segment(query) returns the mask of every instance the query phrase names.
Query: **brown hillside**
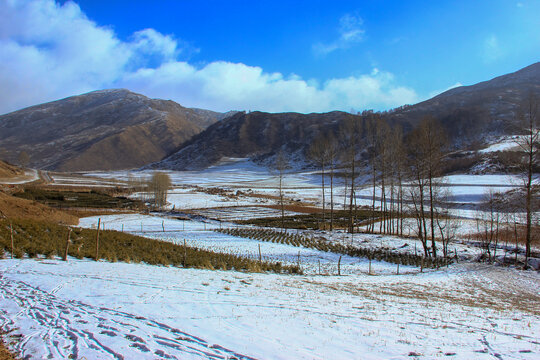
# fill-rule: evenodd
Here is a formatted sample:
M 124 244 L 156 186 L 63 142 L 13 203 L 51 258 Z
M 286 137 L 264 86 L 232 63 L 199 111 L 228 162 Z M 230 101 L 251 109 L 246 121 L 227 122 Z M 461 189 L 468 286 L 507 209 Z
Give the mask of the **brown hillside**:
M 0 179 L 8 179 L 24 173 L 25 172 L 21 169 L 13 165 L 11 165 L 5 162 L 0 160 Z
M 30 167 L 42 169 L 70 171 L 126 169 L 139 167 L 148 163 L 158 161 L 192 137 L 223 117 L 225 114 L 183 107 L 175 102 L 150 98 L 122 89 L 93 92 L 27 108 L 8 114 L 0 116 L 0 147 L 5 149 L 8 161 L 15 161 L 22 150 L 30 155 Z
M 0 193 L 0 213 L 10 219 L 20 218 L 21 219 L 45 220 L 57 223 L 69 224 L 74 225 L 78 224 L 78 218 L 72 215 L 66 213 L 46 206 L 33 201 L 23 199 L 14 197 L 1 192 Z

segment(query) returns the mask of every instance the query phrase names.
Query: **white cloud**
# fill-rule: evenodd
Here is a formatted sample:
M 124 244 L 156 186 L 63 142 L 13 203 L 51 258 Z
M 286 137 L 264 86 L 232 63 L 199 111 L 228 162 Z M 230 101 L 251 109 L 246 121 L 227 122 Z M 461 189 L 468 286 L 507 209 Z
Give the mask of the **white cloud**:
M 328 43 L 317 43 L 313 45 L 313 51 L 318 55 L 325 55 L 339 49 L 346 49 L 357 43 L 363 41 L 365 33 L 363 26 L 363 20 L 360 16 L 351 14 L 346 14 L 341 17 L 338 31 L 340 36 L 332 42 Z
M 27 106 L 93 90 L 115 87 L 124 87 L 151 97 L 171 99 L 185 106 L 225 111 L 233 109 L 246 109 L 279 112 L 284 111 L 315 112 L 369 108 L 382 109 L 415 102 L 418 98 L 414 90 L 396 84 L 393 74 L 375 69 L 369 74 L 339 79 L 331 79 L 321 83 L 315 79 L 304 79 L 294 74 L 268 73 L 259 67 L 222 61 L 214 62 L 199 67 L 178 59 L 185 49 L 184 44 L 169 35 L 164 35 L 153 29 L 144 29 L 133 34 L 128 41 L 121 41 L 112 29 L 100 26 L 88 19 L 78 6 L 71 2 L 60 5 L 51 0 L 23 1 L 0 0 L 0 12 L 5 20 L 0 25 L 0 114 Z M 342 38 L 349 42 L 360 41 L 362 34 L 354 29 L 362 22 L 357 18 L 342 18 Z

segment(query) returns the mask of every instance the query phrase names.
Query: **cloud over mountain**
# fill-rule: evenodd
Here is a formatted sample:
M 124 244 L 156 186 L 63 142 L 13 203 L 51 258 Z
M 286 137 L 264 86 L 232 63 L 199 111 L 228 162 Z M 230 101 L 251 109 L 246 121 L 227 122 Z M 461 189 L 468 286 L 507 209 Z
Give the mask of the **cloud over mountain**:
M 221 111 L 233 109 L 254 109 L 273 112 L 284 111 L 312 112 L 372 108 L 388 108 L 419 100 L 413 89 L 397 84 L 392 74 L 384 71 L 375 71 L 369 74 L 323 80 L 303 79 L 293 74 L 287 75 L 277 72 L 268 72 L 260 67 L 225 61 L 217 61 L 198 66 L 188 62 L 184 53 L 193 51 L 181 40 L 153 29 L 143 29 L 134 33 L 127 40 L 120 39 L 113 29 L 92 22 L 74 1 L 59 5 L 52 0 L 30 1 L 0 0 L 0 12 L 4 15 L 0 27 L 0 114 L 27 106 L 97 89 L 116 87 L 128 88 L 152 97 L 169 98 L 191 107 L 200 107 Z M 359 40 L 363 34 L 357 31 L 358 19 L 342 20 L 343 35 L 349 40 Z

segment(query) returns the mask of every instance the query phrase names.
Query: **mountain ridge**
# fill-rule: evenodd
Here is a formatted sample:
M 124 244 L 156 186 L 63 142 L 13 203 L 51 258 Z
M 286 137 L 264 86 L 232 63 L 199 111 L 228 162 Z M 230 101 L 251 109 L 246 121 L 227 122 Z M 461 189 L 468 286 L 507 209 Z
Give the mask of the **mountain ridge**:
M 30 156 L 29 165 L 44 169 L 66 171 L 109 170 L 136 168 L 161 159 L 185 141 L 228 114 L 186 108 L 170 100 L 151 99 L 125 89 L 107 89 L 87 93 L 33 106 L 0 116 L 0 145 L 8 154 L 7 161 L 16 162 L 18 154 L 24 151 Z
M 309 145 L 318 134 L 330 131 L 336 132 L 338 124 L 353 115 L 365 122 L 374 114 L 370 111 L 357 115 L 335 111 L 334 112 L 305 114 L 295 113 L 269 113 L 257 112 L 236 114 L 210 127 L 183 144 L 178 150 L 159 162 L 150 165 L 151 168 L 163 168 L 175 170 L 186 170 L 199 169 L 213 165 L 225 157 L 246 157 L 261 163 L 271 164 L 273 156 L 280 150 L 288 152 L 291 158 L 300 163 L 309 163 L 308 155 Z M 514 122 L 520 106 L 530 92 L 540 98 L 540 61 L 515 72 L 497 77 L 477 84 L 451 89 L 421 103 L 401 107 L 392 111 L 379 113 L 380 117 L 392 124 L 398 124 L 406 131 L 413 129 L 425 116 L 433 116 L 439 120 L 449 138 L 456 148 L 483 141 L 486 136 L 507 133 L 510 124 Z M 277 139 L 269 142 L 266 138 L 269 127 L 280 133 Z M 256 118 L 260 125 L 249 124 L 248 117 Z M 315 127 L 302 132 L 298 129 L 303 126 Z M 256 139 L 260 146 L 253 146 L 251 139 Z M 285 122 L 292 122 L 289 127 L 285 126 Z

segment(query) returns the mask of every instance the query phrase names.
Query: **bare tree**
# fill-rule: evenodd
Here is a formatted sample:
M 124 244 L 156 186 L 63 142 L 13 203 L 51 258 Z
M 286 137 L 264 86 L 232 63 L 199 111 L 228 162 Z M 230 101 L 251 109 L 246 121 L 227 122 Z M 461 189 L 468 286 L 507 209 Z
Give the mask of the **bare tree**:
M 283 186 L 284 174 L 286 170 L 290 167 L 287 159 L 283 151 L 284 150 L 280 150 L 277 155 L 275 159 L 274 167 L 276 171 L 278 176 L 278 180 L 279 200 L 281 211 L 281 224 L 282 232 L 285 228 L 284 221 L 284 195 Z
M 334 230 L 333 229 L 334 215 L 334 203 L 333 194 L 334 177 L 335 163 L 337 159 L 338 153 L 337 141 L 333 133 L 329 133 L 327 136 L 328 161 L 330 169 L 330 231 Z
M 429 212 L 431 236 L 431 249 L 433 257 L 437 257 L 437 251 L 435 239 L 435 199 L 437 183 L 436 178 L 441 175 L 444 155 L 444 150 L 446 143 L 446 139 L 441 126 L 433 117 L 425 117 L 420 123 L 418 127 L 411 132 L 409 144 L 410 149 L 411 167 L 418 189 L 419 200 L 417 198 L 423 225 L 423 235 L 427 240 L 426 213 L 423 203 L 427 200 L 429 207 Z
M 167 203 L 167 197 L 168 191 L 171 186 L 171 180 L 169 175 L 164 172 L 160 172 L 156 171 L 153 174 L 149 184 L 150 191 L 152 192 L 154 201 L 154 206 L 160 209 L 164 207 Z
M 535 98 L 531 92 L 526 102 L 520 109 L 518 121 L 520 125 L 523 135 L 517 138 L 516 142 L 522 154 L 524 160 L 522 164 L 524 177 L 524 184 L 526 215 L 526 243 L 525 266 L 528 267 L 528 259 L 531 254 L 532 224 L 532 219 L 534 211 L 533 206 L 533 199 L 538 189 L 534 185 L 533 173 L 536 166 L 538 166 L 538 155 L 540 144 L 540 127 L 538 123 L 539 103 L 538 98 Z
M 395 198 L 396 208 L 396 214 L 397 222 L 394 233 L 403 236 L 404 198 L 403 183 L 406 177 L 406 171 L 405 167 L 406 161 L 406 153 L 403 138 L 403 133 L 401 127 L 396 125 L 392 131 L 390 145 L 391 143 L 390 151 L 391 155 L 390 155 L 393 183 L 397 183 L 397 193 Z
M 18 156 L 18 164 L 23 167 L 26 167 L 30 161 L 30 157 L 28 153 L 24 150 L 20 152 Z
M 442 246 L 443 255 L 445 258 L 449 258 L 448 244 L 455 239 L 461 222 L 451 211 L 448 206 L 451 195 L 451 193 L 448 187 L 438 187 L 436 197 L 436 207 L 435 220 L 437 228 L 438 229 Z
M 499 239 L 501 220 L 502 219 L 501 212 L 503 208 L 501 201 L 501 194 L 489 189 L 484 195 L 482 204 L 477 213 L 477 227 L 484 252 L 484 255 L 488 262 L 495 260 Z M 493 247 L 493 254 L 491 250 Z
M 325 169 L 329 159 L 327 138 L 322 133 L 311 145 L 309 149 L 309 157 L 320 167 L 321 171 L 321 177 L 322 199 L 322 214 L 323 228 L 325 221 Z
M 349 171 L 350 184 L 349 209 L 349 232 L 354 234 L 355 214 L 355 208 L 354 204 L 355 194 L 355 181 L 358 175 L 356 171 L 356 156 L 360 142 L 362 127 L 361 117 L 349 116 L 341 124 L 339 131 L 339 137 L 343 152 L 344 163 L 347 167 Z

